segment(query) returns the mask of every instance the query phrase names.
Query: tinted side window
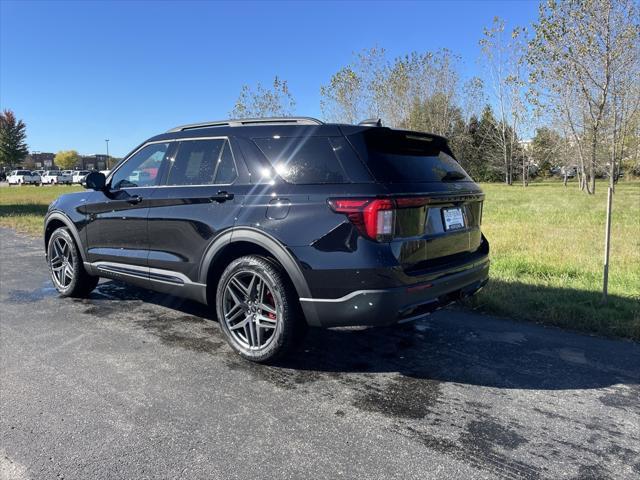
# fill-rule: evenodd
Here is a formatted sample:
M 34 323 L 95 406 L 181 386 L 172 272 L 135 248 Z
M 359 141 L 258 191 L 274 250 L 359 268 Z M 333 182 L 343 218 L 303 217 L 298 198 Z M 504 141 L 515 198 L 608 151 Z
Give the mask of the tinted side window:
M 312 184 L 345 183 L 350 182 L 340 162 L 329 137 L 273 137 L 269 138 L 255 138 L 254 141 L 270 162 L 277 173 L 288 182 L 296 184 Z
M 128 158 L 125 162 L 115 173 L 111 180 L 111 188 L 115 189 L 151 186 L 155 185 L 158 177 L 158 172 L 169 147 L 169 143 L 159 143 L 145 146 L 132 156 Z
M 174 160 L 170 164 L 167 180 L 167 185 L 203 185 L 219 183 L 230 183 L 236 178 L 236 172 L 228 141 L 224 139 L 210 139 L 204 140 L 185 141 L 181 142 Z
M 230 144 L 227 140 L 220 158 L 218 162 L 215 178 L 215 183 L 220 184 L 228 184 L 233 182 L 237 176 L 236 168 Z

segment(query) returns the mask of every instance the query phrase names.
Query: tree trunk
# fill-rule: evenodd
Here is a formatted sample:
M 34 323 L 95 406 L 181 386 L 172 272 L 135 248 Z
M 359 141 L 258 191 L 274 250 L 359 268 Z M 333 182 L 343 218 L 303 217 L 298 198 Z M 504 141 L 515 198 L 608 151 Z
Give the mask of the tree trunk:
M 597 131 L 595 127 L 593 130 L 592 146 L 591 159 L 590 177 L 591 189 L 587 188 L 587 192 L 590 194 L 595 194 L 596 169 L 597 149 Z

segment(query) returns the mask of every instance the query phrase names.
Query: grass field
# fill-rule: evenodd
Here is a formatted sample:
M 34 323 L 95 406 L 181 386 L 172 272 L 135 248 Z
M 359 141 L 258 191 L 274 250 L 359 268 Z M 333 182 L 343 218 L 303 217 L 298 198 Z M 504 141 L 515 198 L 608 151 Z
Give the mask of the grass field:
M 534 322 L 601 334 L 640 339 L 640 182 L 625 182 L 618 185 L 614 199 L 610 277 L 610 299 L 607 305 L 601 305 L 602 274 L 606 184 L 598 184 L 596 196 L 588 196 L 576 189 L 575 184 L 565 188 L 558 182 L 532 183 L 529 187 L 483 184 L 486 195 L 482 228 L 491 243 L 491 283 L 477 296 L 466 303 L 468 307 L 481 311 Z M 41 235 L 43 216 L 49 203 L 60 194 L 82 189 L 78 187 L 25 187 L 0 188 L 0 224 L 33 235 Z
M 640 340 L 640 182 L 622 182 L 616 188 L 613 204 L 612 238 L 610 264 L 609 303 L 601 306 L 603 251 L 606 201 L 606 184 L 598 183 L 595 196 L 586 195 L 570 184 L 566 189 L 558 182 L 532 183 L 529 187 L 482 184 L 486 196 L 482 227 L 491 244 L 491 281 L 485 290 L 469 302 L 472 307 L 499 315 L 602 334 L 627 337 Z
M 43 218 L 46 213 L 48 205 L 56 198 L 62 194 L 82 190 L 81 186 L 70 186 L 54 185 L 52 186 L 16 186 L 0 188 L 0 225 L 10 227 L 20 232 L 32 235 L 41 235 L 43 228 Z

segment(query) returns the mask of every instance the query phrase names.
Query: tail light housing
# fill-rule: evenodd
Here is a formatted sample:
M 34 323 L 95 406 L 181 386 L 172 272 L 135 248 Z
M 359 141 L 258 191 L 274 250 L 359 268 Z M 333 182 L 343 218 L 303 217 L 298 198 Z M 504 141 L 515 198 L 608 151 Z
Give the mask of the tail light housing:
M 348 198 L 332 199 L 328 201 L 330 207 L 334 212 L 345 214 L 347 217 L 362 234 L 371 239 L 380 242 L 389 241 L 393 238 L 394 232 L 396 208 L 412 208 L 423 206 L 428 203 L 429 199 L 422 197 L 409 197 L 407 198 Z

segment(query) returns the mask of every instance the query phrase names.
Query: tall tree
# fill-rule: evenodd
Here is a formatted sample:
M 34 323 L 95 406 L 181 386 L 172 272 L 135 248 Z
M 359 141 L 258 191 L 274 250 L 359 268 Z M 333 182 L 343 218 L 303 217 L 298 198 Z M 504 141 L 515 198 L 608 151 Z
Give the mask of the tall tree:
M 360 107 L 358 103 L 362 90 L 362 79 L 351 65 L 343 67 L 331 77 L 328 85 L 322 85 L 320 90 L 321 100 L 321 110 L 325 119 L 354 124 L 361 120 L 360 116 Z
M 534 26 L 535 34 L 529 45 L 528 61 L 531 67 L 531 77 L 537 102 L 547 111 L 553 112 L 565 125 L 575 146 L 581 172 L 581 187 L 589 193 L 595 193 L 595 180 L 608 117 L 613 110 L 613 101 L 616 78 L 623 74 L 630 52 L 638 52 L 640 24 L 638 17 L 638 4 L 633 0 L 548 0 L 540 5 L 538 22 Z M 610 155 L 604 154 L 607 162 Z
M 477 162 L 478 180 L 494 182 L 504 180 L 504 146 L 502 129 L 500 123 L 496 118 L 490 105 L 486 105 L 482 112 L 477 129 L 473 136 L 473 143 L 477 158 Z M 508 151 L 506 155 L 510 158 L 512 152 Z
M 265 89 L 259 82 L 254 90 L 246 84 L 242 86 L 241 91 L 233 109 L 229 115 L 234 118 L 258 118 L 274 116 L 287 116 L 291 115 L 295 109 L 296 102 L 289 89 L 287 81 L 275 76 L 273 83 L 271 88 Z
M 60 169 L 71 169 L 75 167 L 78 163 L 80 159 L 78 152 L 74 150 L 68 150 L 66 151 L 60 151 L 55 155 L 54 162 Z
M 609 175 L 612 188 L 617 181 L 622 161 L 632 153 L 637 154 L 637 146 L 639 138 L 640 120 L 640 77 L 640 46 L 620 53 L 620 68 L 612 73 L 611 88 L 611 106 L 607 124 L 607 129 L 610 141 L 609 152 Z M 629 149 L 635 141 L 636 147 L 635 152 Z
M 459 57 L 445 49 L 434 52 L 414 52 L 392 59 L 387 58 L 384 48 L 374 47 L 357 53 L 349 64 L 338 70 L 320 90 L 323 115 L 331 120 L 353 123 L 368 117 L 380 117 L 387 126 L 415 129 L 445 135 L 451 130 L 460 113 L 456 103 L 460 88 L 459 75 Z
M 562 164 L 562 150 L 563 140 L 558 132 L 548 127 L 541 127 L 537 129 L 531 145 L 530 155 L 533 162 L 538 168 L 539 175 L 547 176 L 552 167 Z
M 26 126 L 22 120 L 17 120 L 12 110 L 5 110 L 0 113 L 0 165 L 12 166 L 24 158 L 28 153 L 28 148 L 26 142 Z
M 527 114 L 524 64 L 523 60 L 525 47 L 524 36 L 525 32 L 523 28 L 514 28 L 510 33 L 506 31 L 506 23 L 499 18 L 495 17 L 491 28 L 485 29 L 483 37 L 480 42 L 485 63 L 492 99 L 497 108 L 499 137 L 497 137 L 502 153 L 505 183 L 511 184 L 513 180 L 513 174 L 518 146 L 518 133 L 522 131 L 527 118 Z M 522 175 L 525 182 L 526 175 Z M 527 167 L 523 165 L 523 171 Z
M 384 109 L 386 82 L 385 78 L 387 66 L 386 51 L 382 48 L 376 46 L 369 49 L 365 49 L 353 55 L 351 62 L 340 69 L 330 77 L 328 84 L 321 86 L 320 91 L 321 100 L 320 104 L 323 115 L 327 120 L 349 123 L 356 123 L 366 118 L 384 116 Z

